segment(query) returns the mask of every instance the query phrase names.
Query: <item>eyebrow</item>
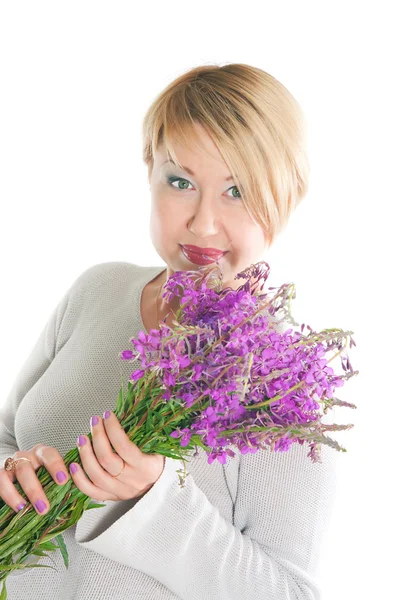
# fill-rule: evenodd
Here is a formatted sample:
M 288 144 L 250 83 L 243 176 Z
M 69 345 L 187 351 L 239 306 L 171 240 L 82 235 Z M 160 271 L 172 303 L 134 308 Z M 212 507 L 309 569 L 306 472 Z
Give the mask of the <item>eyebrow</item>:
M 185 166 L 182 165 L 183 170 L 184 170 L 194 177 L 195 177 L 195 175 L 193 171 L 189 168 Z M 179 166 L 171 159 L 167 160 L 160 166 L 162 166 L 169 162 L 177 166 Z M 226 178 L 225 181 L 228 181 L 233 179 L 233 176 L 230 176 Z

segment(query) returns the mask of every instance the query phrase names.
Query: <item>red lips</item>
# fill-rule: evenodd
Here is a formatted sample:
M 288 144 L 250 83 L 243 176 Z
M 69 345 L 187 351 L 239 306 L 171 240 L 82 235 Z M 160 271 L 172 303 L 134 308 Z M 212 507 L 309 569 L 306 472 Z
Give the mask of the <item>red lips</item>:
M 188 251 L 193 252 L 200 254 L 204 254 L 212 257 L 213 258 L 217 258 L 221 257 L 224 253 L 224 251 L 218 249 L 212 248 L 207 248 L 199 247 L 192 245 L 183 245 L 183 248 L 187 249 Z
M 217 250 L 213 248 L 199 248 L 195 246 L 189 245 L 181 245 L 181 249 L 184 256 L 192 263 L 199 265 L 209 265 L 220 260 L 224 256 L 225 252 Z M 191 250 L 195 248 L 200 251 Z

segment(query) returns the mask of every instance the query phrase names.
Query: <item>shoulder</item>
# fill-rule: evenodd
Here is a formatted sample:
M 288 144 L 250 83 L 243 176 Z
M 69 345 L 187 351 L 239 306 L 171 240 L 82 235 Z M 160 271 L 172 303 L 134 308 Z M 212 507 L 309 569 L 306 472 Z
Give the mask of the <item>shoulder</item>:
M 122 261 L 111 261 L 109 262 L 98 263 L 89 267 L 82 272 L 71 285 L 70 290 L 70 294 L 77 295 L 81 292 L 89 288 L 93 288 L 106 283 L 115 278 L 125 278 L 143 268 L 136 264 Z

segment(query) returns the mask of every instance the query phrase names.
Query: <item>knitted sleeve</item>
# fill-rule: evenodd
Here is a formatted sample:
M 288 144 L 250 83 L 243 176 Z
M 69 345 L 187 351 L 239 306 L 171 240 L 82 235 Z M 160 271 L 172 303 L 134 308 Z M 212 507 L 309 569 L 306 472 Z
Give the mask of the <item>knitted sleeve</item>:
M 102 275 L 108 266 L 101 263 L 90 267 L 82 272 L 63 295 L 58 303 L 51 313 L 37 340 L 23 362 L 10 390 L 0 409 L 0 467 L 3 467 L 5 459 L 19 450 L 26 450 L 30 448 L 19 448 L 15 436 L 15 420 L 18 409 L 25 396 L 34 385 L 38 382 L 50 365 L 57 353 L 61 350 L 73 331 L 81 309 L 83 295 L 88 287 L 92 286 Z M 13 577 L 23 574 L 27 569 L 13 571 L 8 577 Z M 25 562 L 29 564 L 37 562 L 40 557 L 31 556 Z M 110 269 L 113 263 L 109 263 Z

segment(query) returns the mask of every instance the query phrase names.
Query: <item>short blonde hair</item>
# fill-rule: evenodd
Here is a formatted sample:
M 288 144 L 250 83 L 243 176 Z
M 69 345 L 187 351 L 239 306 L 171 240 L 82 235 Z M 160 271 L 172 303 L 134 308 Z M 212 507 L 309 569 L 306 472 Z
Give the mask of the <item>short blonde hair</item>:
M 152 172 L 154 152 L 162 145 L 175 162 L 181 166 L 172 147 L 175 142 L 196 145 L 196 135 L 191 123 L 196 122 L 203 126 L 214 142 L 232 175 L 246 209 L 253 220 L 261 226 L 269 248 L 277 235 L 286 225 L 290 215 L 307 193 L 309 173 L 309 164 L 306 149 L 306 123 L 302 109 L 290 92 L 276 79 L 265 71 L 249 65 L 233 63 L 222 66 L 204 65 L 193 68 L 180 76 L 167 86 L 155 99 L 145 114 L 142 127 L 143 139 L 143 159 L 149 170 L 149 180 Z

